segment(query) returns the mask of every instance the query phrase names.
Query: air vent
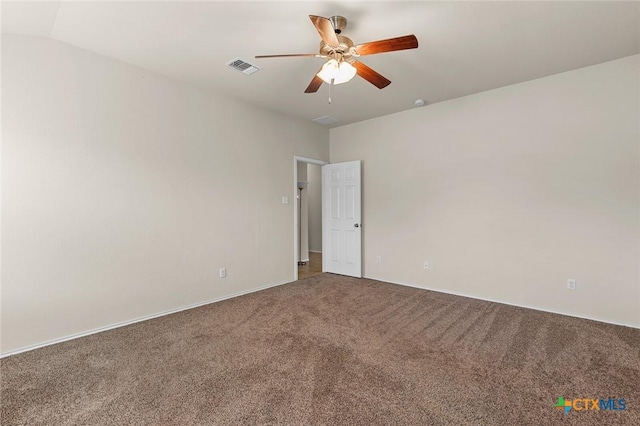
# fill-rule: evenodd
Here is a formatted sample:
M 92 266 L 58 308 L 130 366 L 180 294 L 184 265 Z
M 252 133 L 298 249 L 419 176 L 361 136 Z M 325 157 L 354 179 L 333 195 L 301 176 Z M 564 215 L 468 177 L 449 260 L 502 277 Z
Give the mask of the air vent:
M 245 74 L 250 75 L 260 70 L 260 68 L 245 61 L 241 59 L 237 58 L 225 64 L 229 67 L 242 72 Z
M 339 122 L 337 121 L 340 121 L 333 117 L 329 116 L 323 116 L 318 118 L 313 119 L 311 120 L 315 122 L 322 125 L 329 125 Z

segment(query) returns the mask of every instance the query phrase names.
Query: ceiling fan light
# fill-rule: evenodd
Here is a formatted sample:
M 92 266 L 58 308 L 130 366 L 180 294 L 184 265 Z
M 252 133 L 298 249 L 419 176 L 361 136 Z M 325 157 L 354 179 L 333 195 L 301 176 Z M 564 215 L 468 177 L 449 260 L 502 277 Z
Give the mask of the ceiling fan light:
M 356 75 L 357 71 L 354 66 L 347 62 L 342 62 L 339 67 L 339 71 L 338 75 L 334 78 L 334 84 L 340 84 L 345 83 L 349 81 Z
M 320 72 L 316 75 L 327 84 L 340 84 L 348 82 L 356 75 L 357 71 L 355 67 L 347 62 L 342 62 L 338 63 L 338 61 L 334 59 L 330 59 L 322 68 Z
M 332 80 L 338 77 L 340 70 L 339 62 L 335 59 L 330 59 L 323 65 L 322 69 L 318 72 L 317 76 L 322 79 L 325 83 L 330 84 Z

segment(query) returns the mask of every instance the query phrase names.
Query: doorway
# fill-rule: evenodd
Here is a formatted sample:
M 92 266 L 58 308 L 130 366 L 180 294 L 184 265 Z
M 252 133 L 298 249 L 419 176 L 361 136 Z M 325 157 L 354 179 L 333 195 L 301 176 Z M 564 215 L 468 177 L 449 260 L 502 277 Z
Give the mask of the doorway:
M 322 273 L 322 179 L 321 166 L 328 163 L 324 161 L 294 156 L 294 188 L 295 192 L 294 225 L 294 278 L 297 280 L 320 274 Z

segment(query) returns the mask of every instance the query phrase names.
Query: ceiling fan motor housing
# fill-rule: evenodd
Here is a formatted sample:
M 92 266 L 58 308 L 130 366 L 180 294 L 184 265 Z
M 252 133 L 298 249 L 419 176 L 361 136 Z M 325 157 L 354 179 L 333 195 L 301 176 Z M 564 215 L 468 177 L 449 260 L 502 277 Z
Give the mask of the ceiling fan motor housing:
M 332 57 L 336 54 L 340 54 L 345 60 L 349 58 L 354 55 L 354 49 L 353 51 L 354 44 L 352 40 L 348 37 L 337 34 L 336 35 L 340 45 L 334 47 L 327 44 L 322 41 L 320 44 L 320 49 L 319 51 L 320 55 Z

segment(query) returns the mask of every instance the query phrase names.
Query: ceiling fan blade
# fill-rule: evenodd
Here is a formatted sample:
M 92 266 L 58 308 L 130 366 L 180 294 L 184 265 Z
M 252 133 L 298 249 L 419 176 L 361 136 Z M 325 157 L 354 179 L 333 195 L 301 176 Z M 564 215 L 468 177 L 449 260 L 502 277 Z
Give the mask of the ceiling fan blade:
M 316 28 L 324 42 L 325 43 L 332 47 L 336 47 L 340 44 L 337 38 L 335 31 L 331 22 L 328 18 L 313 15 L 309 15 L 312 22 Z
M 356 68 L 358 75 L 371 83 L 380 89 L 381 89 L 389 85 L 392 82 L 374 70 L 363 63 L 356 61 L 351 64 Z
M 382 40 L 365 43 L 355 46 L 356 52 L 361 56 L 381 53 L 409 49 L 413 49 L 418 47 L 418 41 L 415 35 L 409 35 L 405 36 Z
M 325 56 L 317 54 L 279 54 L 277 55 L 258 55 L 254 57 L 257 58 L 270 58 L 289 57 L 325 57 Z
M 323 81 L 316 73 L 308 86 L 305 91 L 305 93 L 313 93 L 317 92 L 321 85 L 322 85 Z M 321 67 L 319 71 L 318 72 L 323 68 Z

